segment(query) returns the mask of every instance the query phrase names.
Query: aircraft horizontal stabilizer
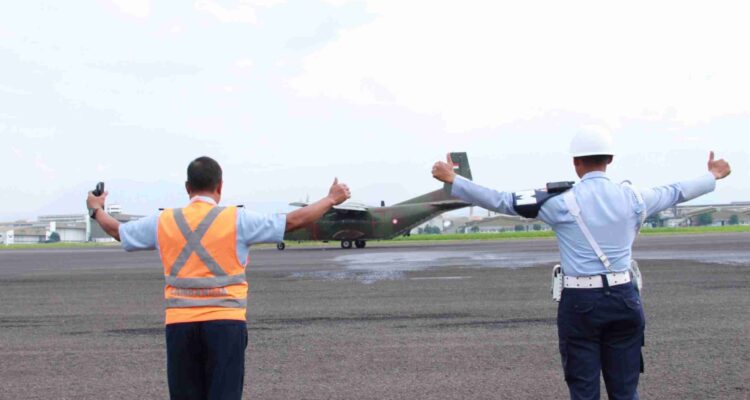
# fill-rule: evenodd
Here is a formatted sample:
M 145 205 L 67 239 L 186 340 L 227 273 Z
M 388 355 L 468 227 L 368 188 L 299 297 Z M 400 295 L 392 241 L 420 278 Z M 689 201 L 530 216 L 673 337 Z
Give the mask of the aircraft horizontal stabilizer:
M 469 204 L 461 200 L 445 200 L 441 201 L 437 201 L 429 202 L 430 205 L 440 206 L 449 205 L 464 205 Z

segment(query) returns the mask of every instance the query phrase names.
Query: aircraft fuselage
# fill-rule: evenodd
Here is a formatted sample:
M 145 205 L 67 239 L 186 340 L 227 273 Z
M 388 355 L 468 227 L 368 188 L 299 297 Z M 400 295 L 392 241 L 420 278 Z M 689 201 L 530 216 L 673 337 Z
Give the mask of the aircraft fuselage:
M 285 235 L 285 240 L 292 241 L 306 241 L 310 240 L 319 241 L 345 241 L 389 239 L 409 233 L 413 228 L 445 212 L 469 206 L 469 203 L 443 204 L 416 203 L 373 208 L 366 213 L 347 211 L 330 212 L 315 223 L 303 228 Z

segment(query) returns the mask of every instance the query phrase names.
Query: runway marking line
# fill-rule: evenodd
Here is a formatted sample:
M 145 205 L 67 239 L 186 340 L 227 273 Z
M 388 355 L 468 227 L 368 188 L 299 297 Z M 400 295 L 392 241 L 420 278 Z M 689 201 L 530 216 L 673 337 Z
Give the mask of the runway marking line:
M 416 277 L 408 278 L 411 280 L 457 280 L 470 279 L 473 277 L 471 276 L 448 276 L 444 277 Z

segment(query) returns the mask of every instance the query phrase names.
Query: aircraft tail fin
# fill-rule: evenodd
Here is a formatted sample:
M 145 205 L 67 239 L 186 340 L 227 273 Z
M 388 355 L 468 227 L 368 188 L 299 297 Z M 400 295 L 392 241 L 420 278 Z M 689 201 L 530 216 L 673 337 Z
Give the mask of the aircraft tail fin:
M 454 165 L 454 169 L 457 174 L 469 180 L 472 180 L 472 175 L 467 154 L 466 152 L 453 152 L 449 154 L 450 160 Z
M 453 152 L 448 154 L 448 159 L 454 166 L 454 170 L 456 174 L 465 178 L 469 180 L 473 180 L 467 154 L 466 152 Z M 443 189 L 446 193 L 446 197 L 450 198 L 450 194 L 452 189 L 452 185 L 445 182 Z

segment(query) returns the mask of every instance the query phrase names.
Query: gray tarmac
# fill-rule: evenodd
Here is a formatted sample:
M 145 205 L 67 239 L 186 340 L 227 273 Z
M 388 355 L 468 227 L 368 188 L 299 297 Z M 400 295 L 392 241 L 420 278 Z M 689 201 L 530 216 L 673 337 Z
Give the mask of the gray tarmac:
M 555 240 L 441 243 L 425 245 L 371 243 L 363 250 L 296 248 L 292 242 L 284 253 L 269 248 L 251 251 L 247 364 L 245 397 L 249 399 L 563 399 L 568 395 L 561 371 L 556 335 L 556 306 L 549 297 L 550 269 L 558 257 Z M 157 253 L 126 253 L 116 248 L 66 250 L 0 250 L 0 399 L 167 399 L 162 299 L 163 279 Z M 644 298 L 647 320 L 646 372 L 640 384 L 642 399 L 750 399 L 750 234 L 716 234 L 712 235 L 641 237 L 634 250 L 646 279 Z

